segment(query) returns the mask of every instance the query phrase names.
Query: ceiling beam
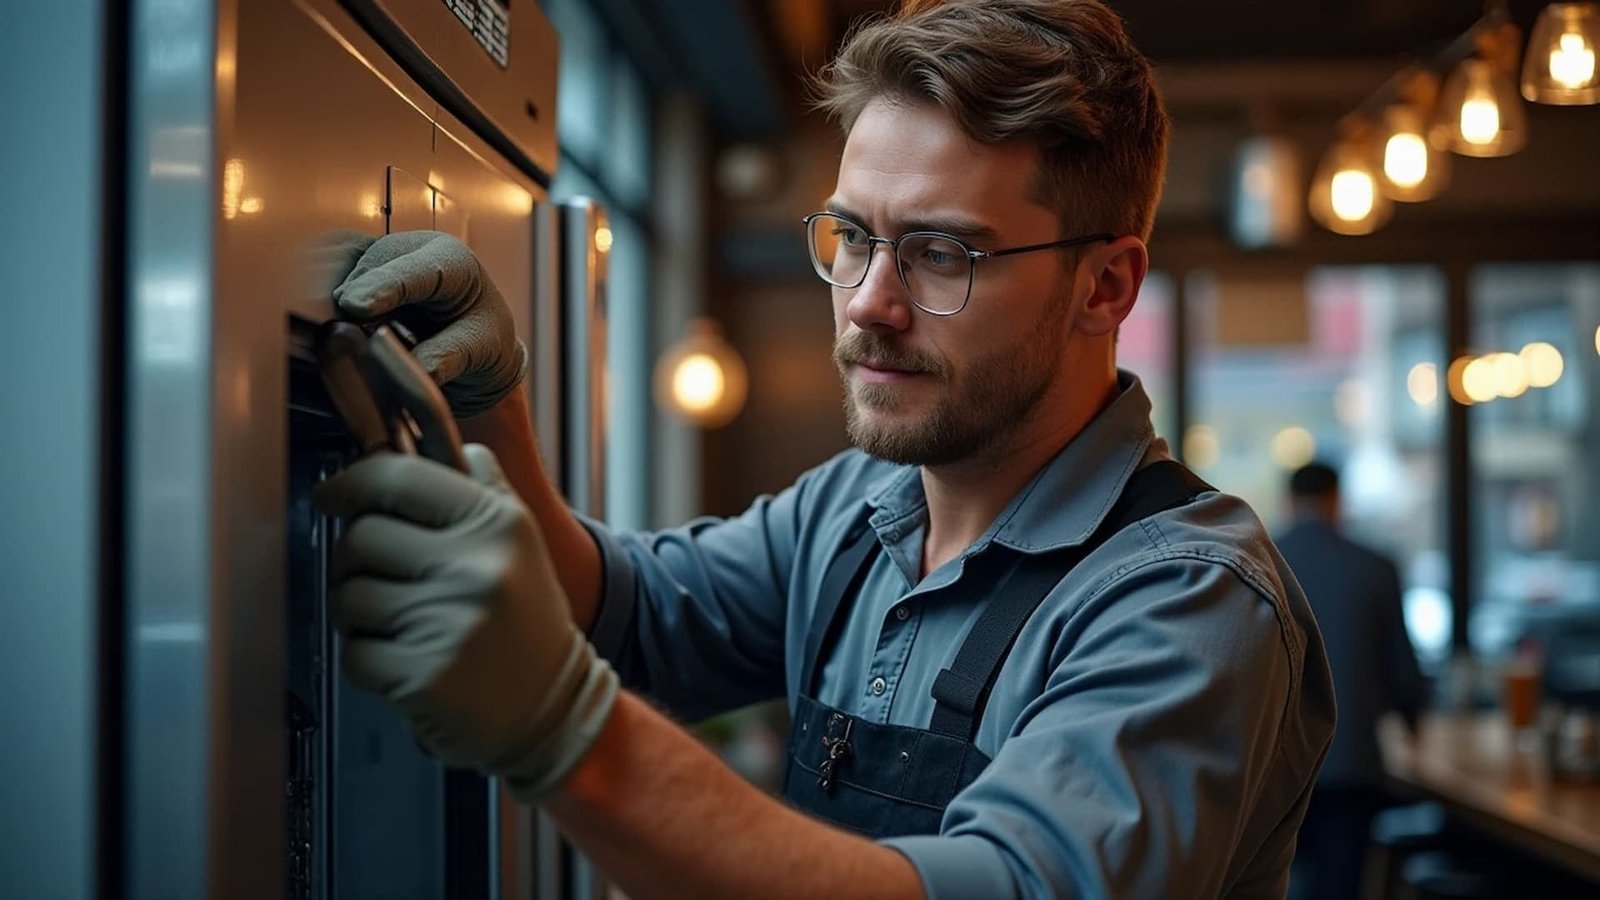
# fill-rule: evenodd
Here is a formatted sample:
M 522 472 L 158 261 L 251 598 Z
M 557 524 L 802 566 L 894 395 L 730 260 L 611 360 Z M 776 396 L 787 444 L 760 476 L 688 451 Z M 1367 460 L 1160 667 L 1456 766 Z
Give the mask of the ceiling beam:
M 1188 113 L 1209 114 L 1223 110 L 1251 110 L 1261 106 L 1300 110 L 1349 109 L 1383 85 L 1401 67 L 1392 60 L 1345 59 L 1337 60 L 1190 62 L 1161 64 L 1156 67 L 1157 79 L 1170 113 L 1177 117 Z

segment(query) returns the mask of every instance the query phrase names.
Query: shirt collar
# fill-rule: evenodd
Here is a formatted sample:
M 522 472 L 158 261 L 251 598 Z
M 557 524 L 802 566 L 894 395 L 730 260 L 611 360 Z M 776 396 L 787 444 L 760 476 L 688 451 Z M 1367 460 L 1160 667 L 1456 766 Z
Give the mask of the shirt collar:
M 1024 552 L 1041 552 L 1082 544 L 1103 521 L 1130 476 L 1148 456 L 1166 457 L 1165 444 L 1155 438 L 1150 418 L 1151 402 L 1136 375 L 1118 369 L 1117 396 L 1012 499 L 968 552 L 978 552 L 994 541 Z M 902 533 L 909 527 L 905 520 L 924 518 L 926 503 L 918 467 L 900 465 L 873 482 L 867 493 L 874 527 Z

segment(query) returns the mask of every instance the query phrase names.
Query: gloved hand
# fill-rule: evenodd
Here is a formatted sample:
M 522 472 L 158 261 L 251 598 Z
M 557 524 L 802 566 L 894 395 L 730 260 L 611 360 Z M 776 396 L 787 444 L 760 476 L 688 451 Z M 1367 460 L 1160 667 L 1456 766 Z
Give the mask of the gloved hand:
M 433 231 L 412 231 L 386 235 L 373 241 L 332 295 L 341 312 L 359 321 L 392 313 L 423 339 L 413 353 L 439 384 L 457 417 L 469 417 L 486 411 L 521 383 L 528 367 L 527 350 L 516 337 L 511 311 L 479 261 L 465 245 L 450 235 Z
M 381 453 L 362 460 L 316 487 L 313 499 L 324 512 L 350 518 L 335 555 L 332 621 L 346 636 L 343 665 L 357 686 L 379 693 L 404 711 L 421 745 L 446 764 L 479 769 L 505 777 L 514 794 L 530 803 L 560 783 L 596 741 L 618 693 L 618 677 L 576 628 L 536 521 L 507 483 L 491 451 L 473 443 L 465 447 L 471 477 L 421 457 Z

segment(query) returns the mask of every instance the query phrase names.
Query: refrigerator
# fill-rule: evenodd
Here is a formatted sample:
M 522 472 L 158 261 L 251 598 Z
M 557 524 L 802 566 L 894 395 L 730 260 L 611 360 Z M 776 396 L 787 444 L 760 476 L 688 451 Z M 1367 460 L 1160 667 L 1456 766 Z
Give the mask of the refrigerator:
M 57 308 L 22 320 L 69 330 L 71 376 L 61 391 L 6 410 L 20 433 L 75 422 L 48 473 L 71 503 L 32 524 L 79 538 L 66 565 L 5 550 L 8 573 L 60 603 L 21 622 L 67 638 L 60 653 L 8 656 L 5 672 L 47 692 L 9 717 L 17 734 L 54 735 L 73 752 L 54 760 L 7 742 L 3 767 L 18 780 L 73 787 L 8 814 L 2 879 L 30 896 L 160 898 L 497 898 L 595 896 L 605 888 L 540 815 L 513 802 L 494 779 L 443 768 L 419 749 L 397 714 L 341 678 L 339 641 L 327 623 L 329 564 L 338 526 L 311 507 L 309 488 L 356 456 L 314 371 L 312 336 L 331 317 L 340 237 L 417 229 L 448 231 L 472 247 L 504 294 L 532 360 L 526 389 L 549 469 L 581 511 L 603 511 L 605 246 L 602 211 L 589 202 L 551 205 L 547 189 L 556 164 L 557 37 L 534 0 L 133 0 L 27 12 L 39 38 L 66 36 L 55 59 L 83 64 L 73 92 L 27 108 L 62 130 L 39 138 L 87 142 L 64 161 L 90 173 L 64 220 L 90 238 L 59 253 L 88 276 Z M 11 517 L 3 527 L 7 547 L 24 548 L 27 525 Z M 6 463 L 39 455 L 8 442 Z

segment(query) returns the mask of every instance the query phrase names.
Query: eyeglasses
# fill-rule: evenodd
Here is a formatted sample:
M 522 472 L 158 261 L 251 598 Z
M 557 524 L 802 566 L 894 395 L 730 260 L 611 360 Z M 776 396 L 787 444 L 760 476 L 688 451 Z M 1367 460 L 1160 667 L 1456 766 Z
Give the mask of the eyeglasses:
M 896 270 L 914 305 L 933 316 L 952 316 L 962 311 L 970 298 L 975 263 L 979 260 L 1112 240 L 1116 236 L 1106 233 L 1000 250 L 979 251 L 953 235 L 928 231 L 909 232 L 893 239 L 870 235 L 863 226 L 837 213 L 819 212 L 804 217 L 809 253 L 816 273 L 828 284 L 849 290 L 863 285 L 875 246 L 888 245 L 896 263 Z

